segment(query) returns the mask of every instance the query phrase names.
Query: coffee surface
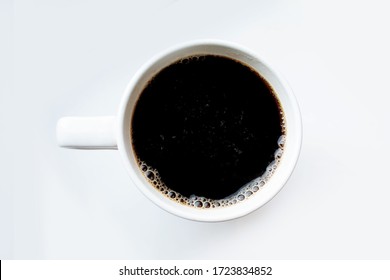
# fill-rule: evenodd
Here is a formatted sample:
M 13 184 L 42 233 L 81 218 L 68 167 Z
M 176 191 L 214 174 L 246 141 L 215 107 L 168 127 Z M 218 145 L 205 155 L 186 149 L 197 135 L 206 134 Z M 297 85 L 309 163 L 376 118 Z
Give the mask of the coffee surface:
M 211 206 L 212 200 L 220 200 L 230 196 L 257 179 L 271 175 L 282 153 L 284 135 L 283 112 L 269 84 L 258 74 L 249 67 L 229 58 L 211 55 L 188 57 L 174 63 L 157 73 L 144 89 L 137 102 L 132 119 L 131 131 L 133 147 L 141 169 L 150 182 L 171 198 L 185 200 L 191 197 L 204 198 L 191 203 L 197 207 Z M 255 191 L 247 188 L 243 193 L 250 195 Z

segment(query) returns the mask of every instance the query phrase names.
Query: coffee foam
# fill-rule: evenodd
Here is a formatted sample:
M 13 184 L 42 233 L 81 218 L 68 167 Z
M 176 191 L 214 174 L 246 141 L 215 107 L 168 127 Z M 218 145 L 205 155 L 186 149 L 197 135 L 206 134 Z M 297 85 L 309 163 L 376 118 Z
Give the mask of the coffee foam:
M 242 187 L 235 193 L 223 199 L 211 199 L 194 195 L 186 197 L 166 186 L 162 180 L 157 169 L 150 166 L 145 162 L 141 160 L 138 160 L 139 167 L 145 177 L 157 190 L 170 199 L 179 203 L 192 207 L 202 209 L 218 208 L 230 206 L 244 201 L 262 189 L 275 172 L 281 160 L 284 150 L 286 139 L 286 135 L 281 135 L 278 140 L 278 144 L 279 148 L 274 152 L 274 159 L 267 167 L 263 175 L 253 180 Z

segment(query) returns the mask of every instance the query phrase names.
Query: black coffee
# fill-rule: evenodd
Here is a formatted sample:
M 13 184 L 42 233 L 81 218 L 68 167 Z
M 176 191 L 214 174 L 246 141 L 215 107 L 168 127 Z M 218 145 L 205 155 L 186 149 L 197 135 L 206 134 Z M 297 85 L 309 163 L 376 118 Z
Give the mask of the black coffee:
M 161 70 L 146 86 L 137 102 L 132 119 L 132 143 L 140 168 L 151 183 L 158 189 L 169 197 L 183 203 L 197 207 L 207 208 L 232 204 L 242 200 L 259 190 L 273 173 L 281 157 L 285 138 L 283 111 L 270 85 L 262 77 L 249 67 L 229 58 L 211 55 L 203 55 L 182 59 Z

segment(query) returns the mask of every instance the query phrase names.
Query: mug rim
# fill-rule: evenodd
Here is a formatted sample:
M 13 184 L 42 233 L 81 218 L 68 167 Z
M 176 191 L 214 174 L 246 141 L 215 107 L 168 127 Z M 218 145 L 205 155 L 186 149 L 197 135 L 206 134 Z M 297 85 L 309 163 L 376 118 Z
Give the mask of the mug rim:
M 225 221 L 230 220 L 244 216 L 254 211 L 267 203 L 282 189 L 294 170 L 300 153 L 302 138 L 302 122 L 299 107 L 295 96 L 284 78 L 260 56 L 244 47 L 235 43 L 219 40 L 195 40 L 176 45 L 156 55 L 147 61 L 135 74 L 131 79 L 124 92 L 119 108 L 117 129 L 118 149 L 120 153 L 132 181 L 142 193 L 159 207 L 177 216 L 195 221 L 212 222 Z M 166 197 L 157 190 L 151 184 L 140 178 L 141 173 L 137 164 L 135 167 L 129 154 L 133 150 L 131 142 L 130 132 L 129 119 L 132 119 L 132 113 L 136 103 L 129 109 L 129 104 L 132 98 L 139 99 L 133 96 L 135 89 L 139 84 L 141 78 L 148 71 L 158 62 L 171 55 L 187 49 L 206 47 L 210 46 L 235 50 L 256 59 L 269 70 L 271 75 L 280 83 L 288 98 L 294 121 L 291 125 L 287 124 L 287 131 L 294 128 L 295 134 L 295 146 L 290 148 L 292 154 L 290 160 L 286 163 L 288 170 L 282 174 L 273 174 L 279 176 L 277 186 L 271 189 L 266 187 L 253 196 L 262 197 L 251 203 L 252 197 L 238 204 L 246 206 L 235 205 L 218 208 L 208 209 L 199 209 L 181 204 Z M 284 111 L 284 105 L 278 96 L 282 108 Z M 263 76 L 263 73 L 256 69 L 259 74 Z M 149 74 L 149 79 L 153 76 Z M 276 170 L 280 169 L 279 165 Z M 278 91 L 274 93 L 278 95 Z M 134 170 L 138 167 L 138 171 Z

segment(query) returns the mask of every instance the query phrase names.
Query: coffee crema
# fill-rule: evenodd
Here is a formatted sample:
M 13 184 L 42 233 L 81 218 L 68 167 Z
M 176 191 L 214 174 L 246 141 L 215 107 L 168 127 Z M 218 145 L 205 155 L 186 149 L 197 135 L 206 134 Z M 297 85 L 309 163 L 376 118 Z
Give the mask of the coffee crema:
M 269 83 L 254 70 L 240 62 L 227 57 L 214 55 L 198 55 L 182 59 L 164 68 L 154 76 L 144 88 L 136 104 L 131 123 L 131 136 L 133 149 L 140 169 L 149 182 L 165 196 L 180 203 L 199 208 L 212 208 L 232 205 L 248 198 L 260 190 L 274 173 L 282 157 L 286 138 L 286 132 L 284 114 L 277 97 Z

